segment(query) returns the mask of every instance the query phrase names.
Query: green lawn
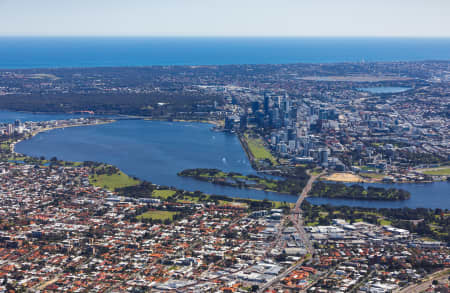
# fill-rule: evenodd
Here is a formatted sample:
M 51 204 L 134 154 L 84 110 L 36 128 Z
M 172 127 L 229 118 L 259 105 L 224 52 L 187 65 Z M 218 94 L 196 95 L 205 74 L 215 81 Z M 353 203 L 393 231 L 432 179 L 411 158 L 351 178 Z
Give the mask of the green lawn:
M 278 164 L 275 158 L 270 152 L 269 150 L 265 148 L 263 141 L 261 139 L 257 139 L 251 138 L 247 135 L 245 135 L 245 138 L 249 149 L 255 159 L 259 161 L 259 160 L 263 160 L 268 159 L 272 162 L 273 166 Z
M 2 142 L 0 146 L 2 150 L 9 150 L 10 148 L 10 143 L 8 142 Z
M 152 196 L 155 197 L 157 197 L 163 199 L 167 199 L 167 198 L 172 196 L 177 192 L 173 190 L 155 190 L 152 192 Z
M 273 208 L 278 209 L 283 207 L 287 207 L 291 208 L 295 207 L 295 203 L 288 203 L 276 201 L 272 201 Z
M 314 170 L 310 172 L 310 175 L 315 176 L 319 175 L 321 172 L 321 170 L 319 169 L 316 170 L 315 168 Z
M 450 166 L 444 166 L 446 167 L 435 168 L 427 170 L 427 169 L 422 170 L 422 173 L 428 175 L 441 175 L 445 176 L 446 175 L 450 175 Z
M 137 185 L 141 182 L 130 177 L 121 171 L 120 172 L 110 175 L 105 174 L 99 175 L 94 175 L 90 176 L 90 183 L 94 185 L 95 186 L 106 188 L 111 190 L 115 190 L 116 188 L 120 188 Z
M 169 219 L 172 220 L 174 215 L 178 213 L 175 213 L 177 212 L 153 210 L 155 211 L 148 211 L 138 216 L 137 217 L 138 220 L 144 219 L 163 220 Z
M 177 198 L 176 202 L 180 202 L 185 203 L 183 202 L 195 203 L 199 201 L 199 198 L 195 197 L 191 197 L 191 196 L 186 195 L 184 196 L 183 196 L 179 198 Z
M 392 222 L 388 220 L 382 219 L 378 221 L 379 223 L 379 225 L 386 226 L 388 226 L 392 224 Z
M 319 222 L 317 221 L 313 222 L 310 222 L 306 223 L 306 226 L 318 226 Z
M 24 156 L 20 156 L 20 155 L 18 156 L 12 155 L 8 157 L 8 160 L 15 161 L 23 161 L 27 158 Z

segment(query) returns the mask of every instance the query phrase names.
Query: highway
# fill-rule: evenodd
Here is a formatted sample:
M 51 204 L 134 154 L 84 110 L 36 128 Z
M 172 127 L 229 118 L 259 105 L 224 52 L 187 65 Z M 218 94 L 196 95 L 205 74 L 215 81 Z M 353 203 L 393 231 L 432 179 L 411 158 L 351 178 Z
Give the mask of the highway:
M 291 212 L 290 218 L 294 225 L 297 231 L 309 254 L 313 256 L 314 249 L 303 227 L 303 219 L 300 218 L 301 211 L 300 207 L 303 201 L 307 196 L 312 187 L 315 180 L 324 174 L 324 172 L 316 175 L 311 176 L 307 183 L 303 189 L 298 199 L 294 208 Z M 265 284 L 261 286 L 258 292 L 264 292 L 264 291 L 280 281 L 293 271 L 302 265 L 305 258 L 290 267 L 282 273 Z
M 301 217 L 301 211 L 300 207 L 302 203 L 307 196 L 312 187 L 315 180 L 324 174 L 324 172 L 316 175 L 311 176 L 306 185 L 302 191 L 291 214 L 291 219 L 299 234 L 299 235 L 303 242 L 309 254 L 313 255 L 314 250 L 310 241 L 303 226 L 303 220 Z

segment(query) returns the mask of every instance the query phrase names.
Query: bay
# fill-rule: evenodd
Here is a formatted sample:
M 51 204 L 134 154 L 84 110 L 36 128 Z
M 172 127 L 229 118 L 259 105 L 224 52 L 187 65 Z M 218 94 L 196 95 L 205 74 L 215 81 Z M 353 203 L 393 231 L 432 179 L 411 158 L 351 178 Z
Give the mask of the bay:
M 78 114 L 53 113 L 39 113 L 19 112 L 3 110 L 0 110 L 0 123 L 13 123 L 17 120 L 20 120 L 21 122 L 32 121 L 36 122 L 43 121 L 60 120 L 64 120 L 73 118 L 88 117 L 88 115 Z
M 294 195 L 280 194 L 255 190 L 239 189 L 230 187 L 215 185 L 190 178 L 176 176 L 179 171 L 191 168 L 217 168 L 228 172 L 232 171 L 247 174 L 256 174 L 240 144 L 239 139 L 233 134 L 210 131 L 212 125 L 204 123 L 172 122 L 137 120 L 123 120 L 109 124 L 94 126 L 57 129 L 39 134 L 31 139 L 16 144 L 16 152 L 36 157 L 56 158 L 71 161 L 95 161 L 113 164 L 129 175 L 137 177 L 160 185 L 171 186 L 191 191 L 199 190 L 209 194 L 226 195 L 243 198 L 264 199 L 293 202 L 298 198 Z

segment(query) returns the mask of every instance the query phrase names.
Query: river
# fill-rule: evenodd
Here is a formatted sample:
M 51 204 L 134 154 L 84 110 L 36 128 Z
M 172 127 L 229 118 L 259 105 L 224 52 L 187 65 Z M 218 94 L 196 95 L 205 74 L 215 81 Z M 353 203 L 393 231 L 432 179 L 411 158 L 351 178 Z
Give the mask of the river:
M 99 161 L 115 165 L 128 174 L 157 184 L 176 187 L 192 191 L 198 190 L 211 194 L 229 195 L 234 197 L 295 202 L 298 196 L 256 190 L 240 189 L 217 185 L 177 176 L 177 172 L 190 168 L 214 168 L 246 174 L 255 174 L 237 137 L 233 134 L 210 131 L 212 125 L 204 123 L 154 121 L 139 120 L 122 120 L 114 123 L 94 126 L 59 129 L 41 133 L 30 139 L 17 144 L 15 151 L 33 156 L 50 158 L 55 156 L 59 159 L 71 161 Z M 319 198 L 307 198 L 311 203 L 386 208 L 418 207 L 450 209 L 450 182 L 437 182 L 426 184 L 376 184 L 376 186 L 402 188 L 411 192 L 411 199 L 404 201 L 367 201 Z M 10 120 L 14 112 L 0 111 L 0 121 Z M 37 115 L 20 113 L 23 120 L 33 120 Z M 45 121 L 52 116 L 45 114 Z M 59 115 L 57 119 L 64 119 L 64 115 Z

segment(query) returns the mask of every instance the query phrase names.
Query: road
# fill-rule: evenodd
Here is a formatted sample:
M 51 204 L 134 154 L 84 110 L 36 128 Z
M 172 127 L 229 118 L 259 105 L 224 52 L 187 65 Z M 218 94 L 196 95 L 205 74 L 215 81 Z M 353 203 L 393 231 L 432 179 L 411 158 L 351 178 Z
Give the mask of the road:
M 263 292 L 268 288 L 275 284 L 276 284 L 279 282 L 289 274 L 293 271 L 297 269 L 299 267 L 303 265 L 303 263 L 304 259 L 303 259 L 296 264 L 290 267 L 282 273 L 265 284 L 261 286 L 258 292 L 262 293 Z
M 434 280 L 438 280 L 440 284 L 448 282 L 448 278 L 450 277 L 450 271 L 449 269 L 445 269 L 440 271 L 439 271 L 429 276 L 426 281 L 425 281 L 420 284 L 415 284 L 407 287 L 397 291 L 395 292 L 400 293 L 416 293 L 423 292 L 428 289 Z
M 322 172 L 322 173 L 311 176 L 301 193 L 300 196 L 297 201 L 294 209 L 293 212 L 297 214 L 300 213 L 300 207 L 303 201 L 304 200 L 311 189 L 313 184 L 316 179 L 325 174 L 325 172 Z
M 313 247 L 304 229 L 303 224 L 303 220 L 300 215 L 301 215 L 301 211 L 300 207 L 302 203 L 307 196 L 312 187 L 314 181 L 326 172 L 321 173 L 316 175 L 311 176 L 304 188 L 298 199 L 291 215 L 291 219 L 298 232 L 300 237 L 305 245 L 306 249 L 307 249 L 308 253 L 312 255 L 314 251 Z
M 311 176 L 307 183 L 303 189 L 290 216 L 291 220 L 294 224 L 298 233 L 308 252 L 311 256 L 314 252 L 314 249 L 303 227 L 303 219 L 300 218 L 301 211 L 300 207 L 303 201 L 307 196 L 312 187 L 314 181 L 325 173 L 323 172 L 316 175 Z M 258 292 L 264 292 L 268 288 L 277 283 L 287 276 L 290 273 L 302 265 L 305 258 L 293 265 L 273 279 L 265 284 L 261 286 Z

